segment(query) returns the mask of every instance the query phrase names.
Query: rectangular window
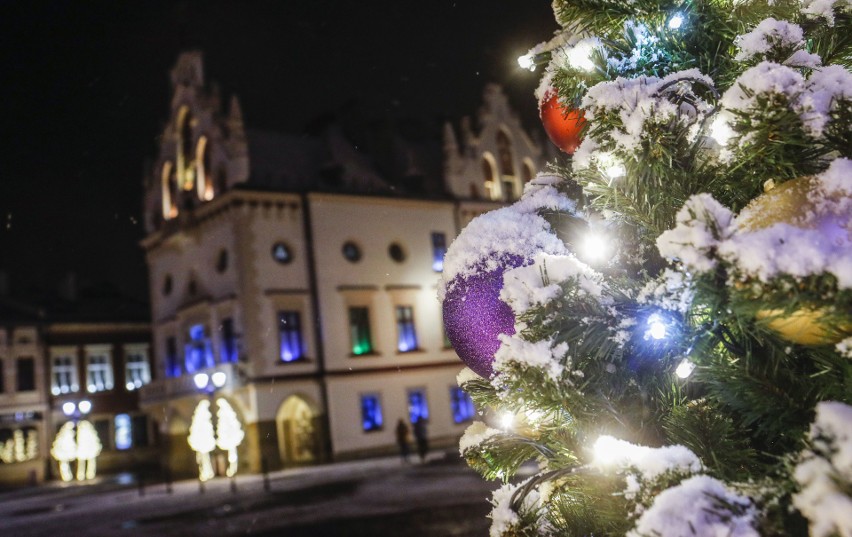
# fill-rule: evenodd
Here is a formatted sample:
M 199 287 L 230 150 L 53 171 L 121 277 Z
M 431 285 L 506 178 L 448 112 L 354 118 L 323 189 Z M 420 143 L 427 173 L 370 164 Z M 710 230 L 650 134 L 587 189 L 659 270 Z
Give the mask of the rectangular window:
M 424 388 L 417 388 L 408 391 L 408 400 L 409 418 L 411 423 L 415 423 L 421 419 L 428 420 L 429 414 L 426 392 Z
M 52 357 L 51 391 L 52 395 L 58 395 L 72 392 L 76 392 L 80 389 L 77 377 L 77 363 L 75 357 L 66 355 Z
M 454 423 L 461 423 L 473 420 L 475 411 L 473 403 L 469 395 L 460 388 L 455 386 L 450 387 L 451 409 Z
M 399 352 L 408 352 L 416 350 L 418 348 L 413 316 L 413 308 L 410 306 L 396 306 L 396 316 L 398 340 L 397 348 Z
M 305 350 L 302 335 L 302 330 L 299 311 L 285 310 L 278 313 L 279 325 L 280 353 L 280 360 L 283 362 L 293 362 L 305 358 Z
M 132 436 L 132 429 L 130 416 L 127 414 L 119 414 L 114 417 L 115 435 L 115 447 L 119 450 L 125 450 L 133 447 Z
M 383 425 L 383 418 L 380 398 L 378 394 L 363 394 L 361 397 L 361 405 L 362 427 L 364 432 L 378 431 L 382 429 Z
M 137 389 L 151 382 L 150 369 L 147 352 L 143 349 L 125 350 L 125 379 L 127 391 L 131 391 Z
M 237 346 L 233 320 L 232 318 L 225 318 L 222 322 L 221 328 L 222 334 L 222 348 L 220 360 L 223 363 L 237 363 L 238 357 Z
M 98 419 L 92 421 L 99 439 L 101 440 L 103 449 L 107 450 L 113 448 L 113 444 L 111 441 L 111 424 L 109 419 Z
M 109 390 L 113 388 L 114 383 L 111 357 L 109 353 L 101 351 L 96 353 L 88 354 L 86 364 L 86 373 L 87 391 L 91 393 Z
M 166 377 L 180 377 L 182 374 L 182 370 L 177 351 L 177 345 L 175 337 L 168 337 L 166 341 Z
M 373 346 L 370 333 L 369 310 L 367 307 L 349 307 L 349 317 L 350 337 L 353 355 L 361 355 L 368 354 L 373 352 Z
M 446 235 L 441 232 L 432 232 L 431 236 L 433 253 L 433 262 L 432 267 L 435 272 L 442 272 L 443 270 L 444 257 L 447 251 L 446 240 Z
M 215 366 L 210 340 L 203 324 L 197 324 L 191 326 L 189 330 L 189 341 L 185 347 L 185 368 L 187 373 L 192 373 L 199 370 Z
M 36 389 L 35 382 L 35 363 L 34 358 L 30 357 L 17 358 L 17 391 L 20 392 L 33 391 Z

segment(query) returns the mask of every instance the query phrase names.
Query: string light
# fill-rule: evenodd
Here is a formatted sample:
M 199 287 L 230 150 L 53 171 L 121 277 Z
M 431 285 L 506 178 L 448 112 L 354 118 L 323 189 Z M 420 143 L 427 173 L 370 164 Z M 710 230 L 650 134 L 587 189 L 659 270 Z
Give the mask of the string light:
M 680 29 L 684 21 L 683 15 L 677 13 L 669 19 L 668 24 L 668 28 L 675 30 Z
M 721 146 L 726 146 L 735 133 L 731 128 L 728 119 L 725 115 L 721 114 L 715 118 L 710 127 L 710 136 Z
M 692 373 L 696 367 L 695 364 L 685 357 L 679 364 L 676 369 L 675 373 L 679 378 L 684 379 L 688 378 Z
M 520 67 L 527 70 L 534 71 L 536 67 L 536 65 L 531 54 L 525 54 L 527 55 L 520 56 L 517 61 Z
M 608 256 L 610 252 L 608 237 L 601 233 L 593 231 L 588 232 L 584 237 L 580 247 L 582 254 L 583 260 L 592 263 L 596 263 L 605 260 Z
M 648 317 L 647 324 L 649 328 L 646 335 L 656 340 L 660 340 L 666 337 L 667 333 L 667 329 L 666 324 L 663 319 L 659 314 L 655 313 Z
M 515 418 L 514 414 L 510 412 L 504 412 L 500 418 L 500 423 L 501 427 L 505 430 L 509 430 L 513 426 Z

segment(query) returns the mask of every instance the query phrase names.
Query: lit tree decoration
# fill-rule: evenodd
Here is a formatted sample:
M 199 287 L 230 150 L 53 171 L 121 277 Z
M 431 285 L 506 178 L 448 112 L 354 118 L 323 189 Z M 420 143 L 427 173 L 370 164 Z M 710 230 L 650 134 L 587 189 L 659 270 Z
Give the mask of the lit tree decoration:
M 0 445 L 0 460 L 4 463 L 10 463 L 14 462 L 14 441 L 12 437 L 5 442 Z
M 14 446 L 14 457 L 16 462 L 23 462 L 28 460 L 26 448 L 26 442 L 24 434 L 21 429 L 16 429 L 13 434 Z
M 76 476 L 78 481 L 93 479 L 96 475 L 96 458 L 101 453 L 102 445 L 95 428 L 92 423 L 87 420 L 80 420 L 77 425 L 77 433 L 76 437 L 77 445 L 77 463 Z
M 238 457 L 237 448 L 241 443 L 244 437 L 244 432 L 240 422 L 234 410 L 225 398 L 220 398 L 216 400 L 217 408 L 216 446 L 228 452 L 228 467 L 225 474 L 229 477 L 235 475 L 238 469 Z
M 199 468 L 199 480 L 204 481 L 211 479 L 215 476 L 210 455 L 216 446 L 216 441 L 210 408 L 210 401 L 204 398 L 195 408 L 190 426 L 188 440 L 189 445 L 196 453 L 196 457 Z
M 66 482 L 73 480 L 73 474 L 71 470 L 70 463 L 77 459 L 77 447 L 74 422 L 69 421 L 64 424 L 57 433 L 51 449 L 51 455 L 59 464 L 60 478 Z
M 31 429 L 27 431 L 26 450 L 26 460 L 33 460 L 39 457 L 39 453 L 38 434 L 36 429 Z
M 513 326 L 502 332 L 488 369 L 460 374 L 459 383 L 494 420 L 472 425 L 459 443 L 463 457 L 487 478 L 509 481 L 524 461 L 535 460 L 539 471 L 524 482 L 506 484 L 493 494 L 491 537 L 528 535 L 662 537 L 852 536 L 852 185 L 852 4 L 847 0 L 689 0 L 555 0 L 551 3 L 561 30 L 522 58 L 524 68 L 545 67 L 537 96 L 554 91 L 560 103 L 582 112 L 586 122 L 576 151 L 530 183 L 515 208 L 582 189 L 574 212 L 550 203 L 535 213 L 548 221 L 544 231 L 567 245 L 565 252 L 503 237 L 532 231 L 531 220 L 483 226 L 495 213 L 474 220 L 448 249 L 441 291 L 453 290 L 453 278 L 476 279 L 486 270 L 503 275 L 499 299 L 511 308 Z M 563 229 L 570 218 L 606 232 L 608 253 L 594 260 L 584 253 L 586 240 Z M 525 264 L 509 266 L 493 254 L 508 246 L 519 248 Z M 476 322 L 456 317 L 454 329 L 471 332 Z

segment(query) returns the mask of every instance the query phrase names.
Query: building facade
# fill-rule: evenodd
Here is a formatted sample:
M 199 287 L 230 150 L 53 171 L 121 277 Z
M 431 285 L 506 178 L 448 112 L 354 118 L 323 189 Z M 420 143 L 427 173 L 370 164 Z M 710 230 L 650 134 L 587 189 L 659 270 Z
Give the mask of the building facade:
M 473 417 L 473 405 L 455 383 L 461 364 L 445 337 L 436 288 L 447 246 L 471 218 L 519 196 L 525 181 L 533 177 L 545 160 L 540 147 L 524 132 L 498 86 L 488 86 L 475 133 L 470 121 L 462 121 L 459 134 L 447 124 L 443 141 L 430 144 L 395 138 L 383 145 L 390 153 L 365 155 L 333 124 L 314 136 L 293 137 L 246 130 L 236 98 L 223 113 L 219 96 L 206 90 L 200 53 L 183 53 L 172 72 L 173 98 L 158 157 L 147 182 L 145 201 L 147 236 L 143 242 L 149 269 L 154 365 L 158 378 L 140 390 L 142 406 L 151 417 L 164 444 L 163 462 L 175 476 L 194 474 L 196 458 L 187 441 L 198 403 L 223 399 L 235 410 L 245 435 L 238 448 L 241 472 L 359 457 L 395 450 L 395 423 L 425 419 L 433 446 L 455 443 Z M 225 452 L 219 448 L 212 453 L 216 472 L 223 473 Z M 399 163 L 379 170 L 381 162 Z

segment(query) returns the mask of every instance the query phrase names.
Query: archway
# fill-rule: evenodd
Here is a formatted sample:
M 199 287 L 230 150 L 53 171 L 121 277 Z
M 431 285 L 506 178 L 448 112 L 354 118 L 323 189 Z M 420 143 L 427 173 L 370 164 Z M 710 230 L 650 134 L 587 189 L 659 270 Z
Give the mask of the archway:
M 308 464 L 317 462 L 321 459 L 322 447 L 322 430 L 319 410 L 310 400 L 300 395 L 291 395 L 281 404 L 276 417 L 276 425 L 281 463 L 285 466 Z

